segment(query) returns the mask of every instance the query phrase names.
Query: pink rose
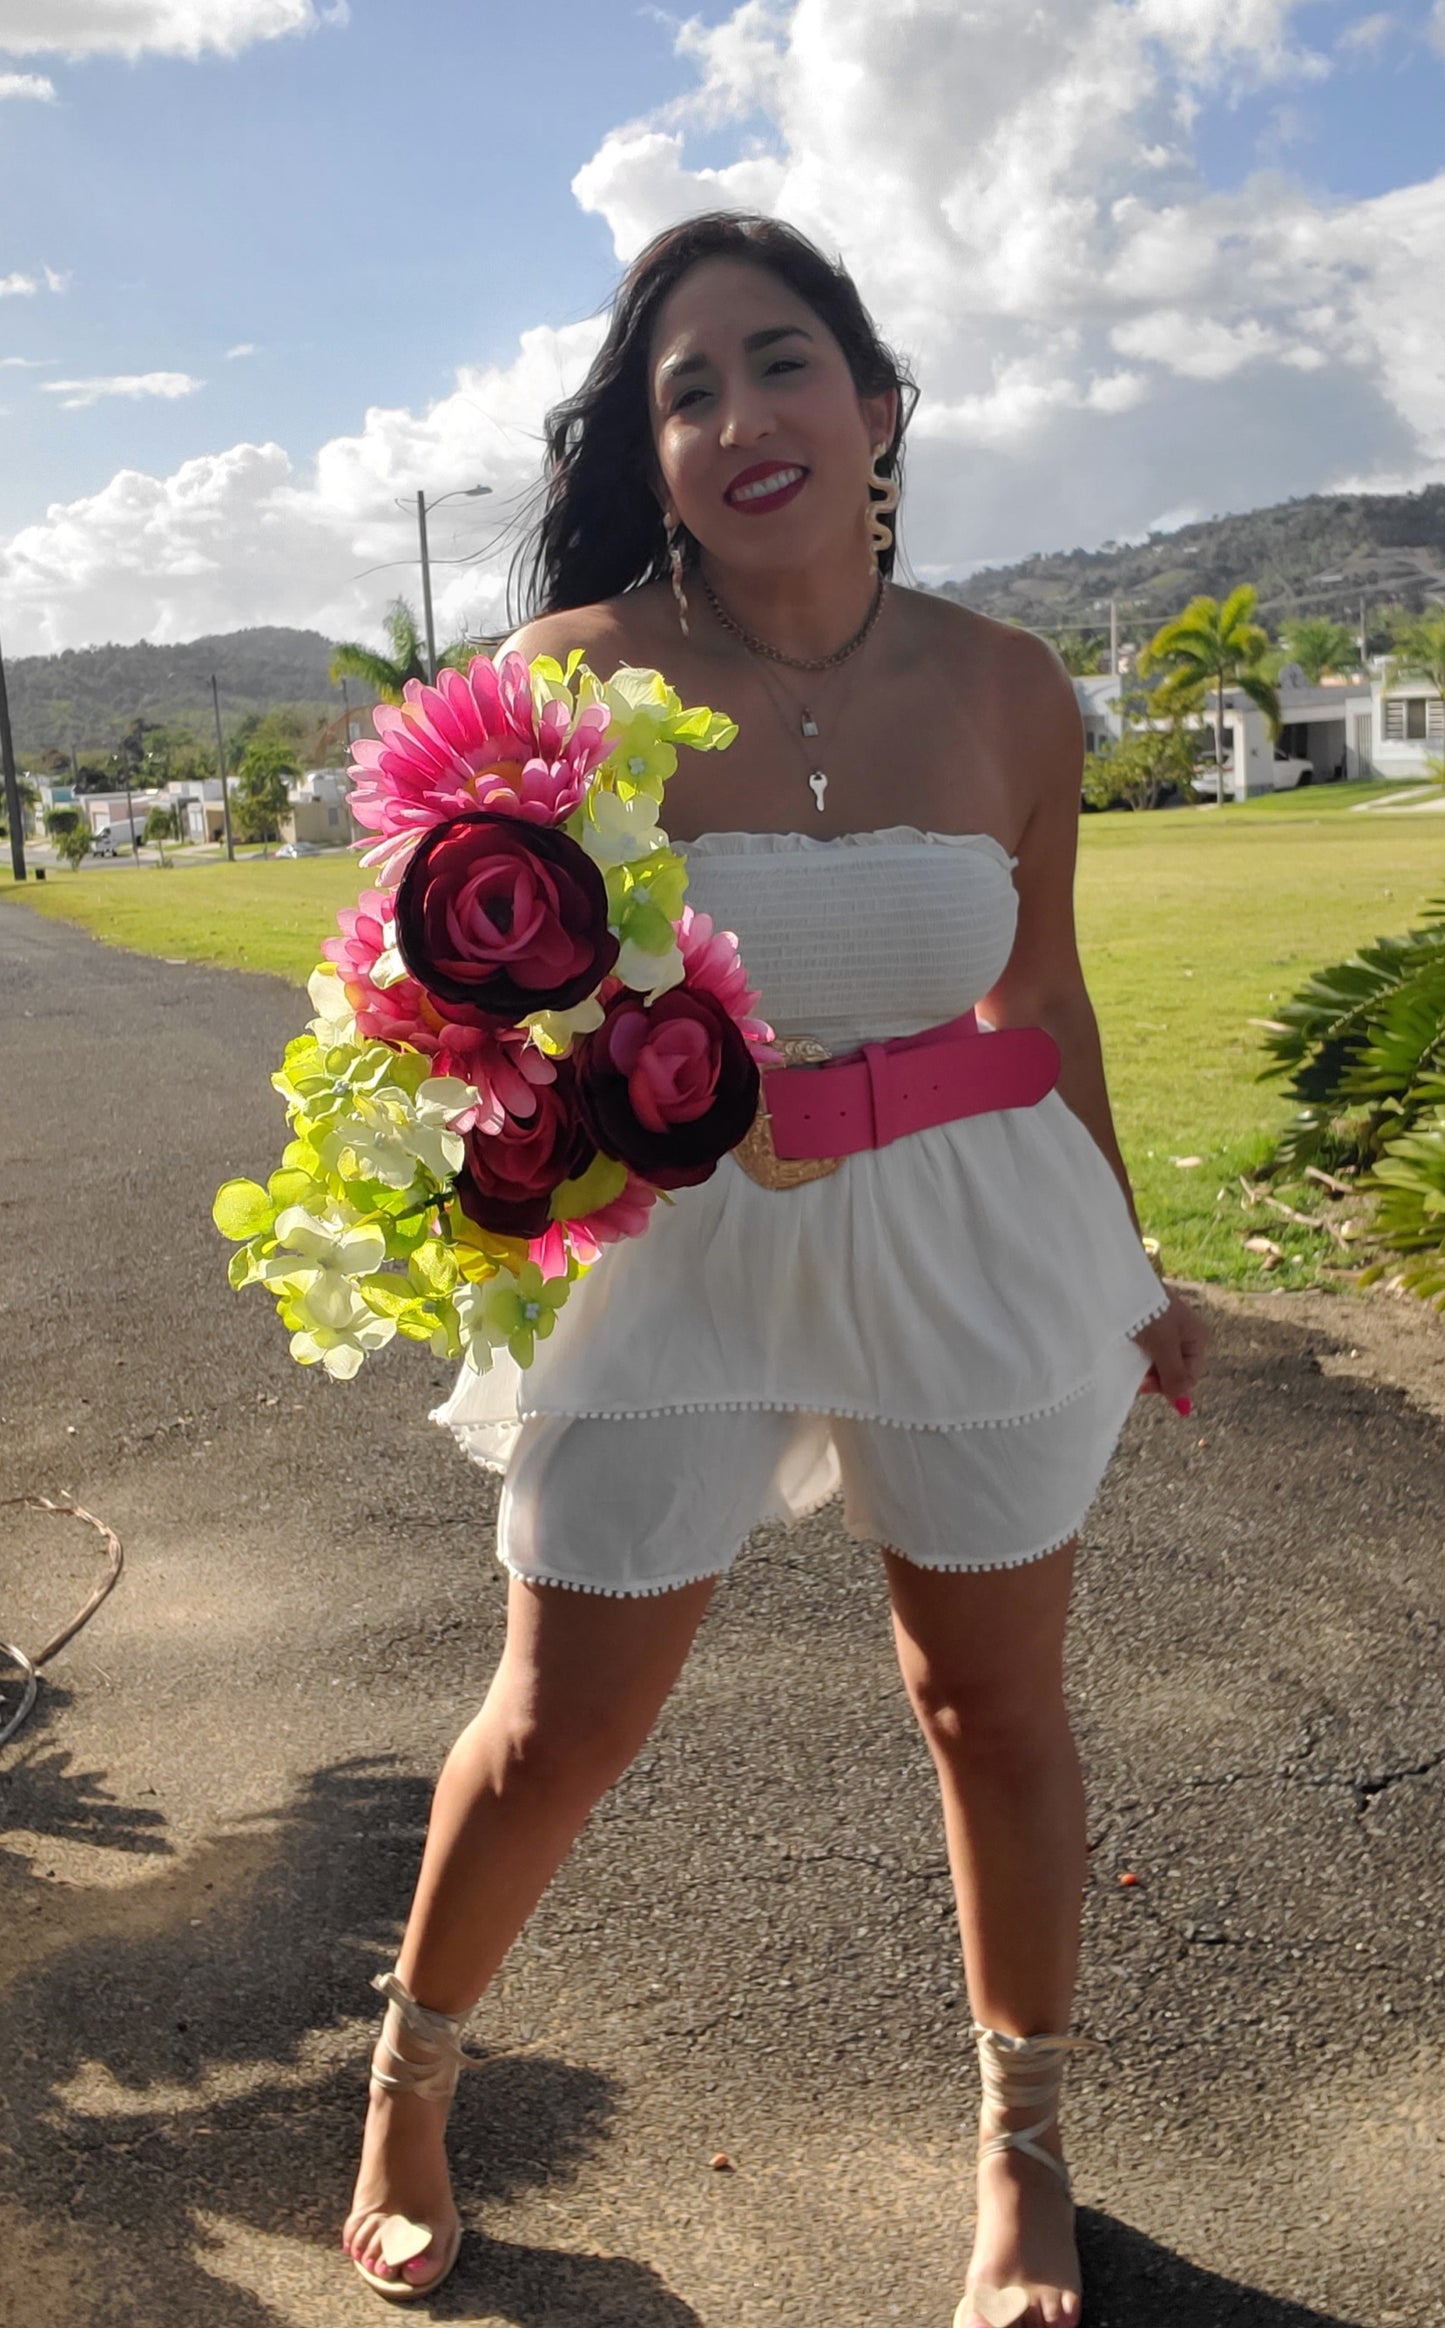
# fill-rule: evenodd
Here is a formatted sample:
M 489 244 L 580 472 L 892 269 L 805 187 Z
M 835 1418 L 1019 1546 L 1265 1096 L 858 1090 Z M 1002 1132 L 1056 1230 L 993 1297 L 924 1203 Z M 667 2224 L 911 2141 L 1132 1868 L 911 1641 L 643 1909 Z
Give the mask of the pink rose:
M 535 1087 L 529 1095 L 536 1104 L 524 1119 L 507 1114 L 496 1131 L 472 1130 L 465 1135 L 465 1159 L 454 1186 L 463 1211 L 481 1227 L 502 1234 L 529 1237 L 541 1235 L 550 1224 L 549 1199 L 556 1186 L 583 1173 L 596 1155 L 594 1142 L 577 1106 L 576 1072 L 570 1059 L 559 1059 L 553 1082 Z
M 411 973 L 433 996 L 450 1005 L 465 1005 L 509 1023 L 541 1009 L 568 1010 L 591 994 L 616 960 L 620 945 L 607 926 L 607 895 L 602 873 L 577 843 L 561 831 L 485 810 L 454 817 L 428 831 L 411 858 L 396 895 L 397 948 Z
M 745 1135 L 756 1113 L 761 1079 L 748 1045 L 728 1011 L 711 995 L 683 986 L 668 990 L 649 1007 L 627 989 L 612 1002 L 602 1026 L 578 1045 L 578 1087 L 581 1110 L 599 1147 L 657 1188 L 695 1185 L 711 1176 L 719 1160 Z

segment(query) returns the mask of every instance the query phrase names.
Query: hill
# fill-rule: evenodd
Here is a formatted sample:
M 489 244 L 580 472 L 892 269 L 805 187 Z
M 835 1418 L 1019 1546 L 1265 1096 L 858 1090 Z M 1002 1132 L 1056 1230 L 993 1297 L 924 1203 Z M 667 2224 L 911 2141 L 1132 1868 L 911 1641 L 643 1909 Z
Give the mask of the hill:
M 170 645 L 108 645 L 7 661 L 6 672 L 17 754 L 21 757 L 46 749 L 111 750 L 137 715 L 160 723 L 190 727 L 204 741 L 214 735 L 211 676 L 217 677 L 223 718 L 228 728 L 242 715 L 292 703 L 315 713 L 318 722 L 341 711 L 341 692 L 327 676 L 334 644 L 316 631 L 264 626 Z M 365 693 L 353 681 L 349 687 L 353 703 Z
M 1362 599 L 1377 614 L 1385 605 L 1445 601 L 1445 483 L 1406 495 L 1314 495 L 1250 512 L 1213 516 L 1136 543 L 1043 553 L 940 585 L 942 592 L 991 615 L 1047 631 L 1107 629 L 1109 598 L 1118 600 L 1121 636 L 1142 639 L 1199 591 L 1220 597 L 1245 580 L 1260 589 L 1262 616 L 1274 632 L 1293 614 L 1329 615 L 1357 626 Z M 136 716 L 191 728 L 204 740 L 212 735 L 211 674 L 218 676 L 224 721 L 291 703 L 326 719 L 341 710 L 340 692 L 327 677 L 333 644 L 316 631 L 264 626 L 172 645 L 103 646 L 17 660 L 7 666 L 14 737 L 21 758 L 48 748 L 110 750 Z
M 1041 629 L 1107 629 L 1109 598 L 1118 599 L 1122 635 L 1142 639 L 1198 592 L 1221 598 L 1242 581 L 1253 583 L 1260 592 L 1262 617 L 1274 633 L 1293 615 L 1329 616 L 1358 626 L 1362 599 L 1375 611 L 1392 602 L 1418 610 L 1428 599 L 1445 600 L 1445 485 L 1432 485 L 1409 495 L 1314 495 L 1250 512 L 1211 517 L 1135 543 L 1039 554 L 1009 566 L 983 569 L 942 587 L 945 594 L 998 618 Z

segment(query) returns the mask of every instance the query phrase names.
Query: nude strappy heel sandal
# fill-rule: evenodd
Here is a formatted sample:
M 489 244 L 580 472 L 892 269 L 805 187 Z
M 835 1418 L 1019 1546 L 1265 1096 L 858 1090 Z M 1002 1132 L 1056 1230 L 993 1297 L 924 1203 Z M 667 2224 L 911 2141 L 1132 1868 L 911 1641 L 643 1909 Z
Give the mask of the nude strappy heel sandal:
M 414 2093 L 428 2099 L 451 2100 L 464 2062 L 460 2035 L 466 2016 L 448 2016 L 419 2005 L 394 1970 L 374 1977 L 371 1985 L 387 1997 L 389 2009 L 373 2058 L 369 2076 L 386 2090 Z M 354 2268 L 369 2287 L 390 2301 L 408 2301 L 432 2295 L 450 2273 L 458 2257 L 462 2227 L 456 2222 L 442 2253 L 441 2269 L 420 2285 L 401 2278 L 383 2279 L 352 2259 Z M 386 2215 L 379 2228 L 382 2259 L 397 2272 L 433 2245 L 435 2229 L 399 2214 Z M 403 2026 L 415 2043 L 415 2059 L 399 2051 L 395 2040 Z
M 1071 2191 L 1070 2175 L 1064 2162 L 1040 2144 L 1038 2137 L 1056 2123 L 1064 2063 L 1068 2053 L 1104 2050 L 1095 2040 L 1051 2033 L 1028 2038 L 1011 2036 L 974 2023 L 971 2031 L 977 2043 L 985 2109 L 997 2111 L 1036 2109 L 1041 2113 L 1034 2122 L 1018 2130 L 1001 2130 L 987 2136 L 980 2146 L 980 2159 L 1014 2149 L 1047 2167 Z M 1022 2285 L 997 2286 L 978 2280 L 967 2287 L 955 2315 L 953 2328 L 972 2328 L 977 2319 L 988 2323 L 988 2328 L 1015 2328 L 1029 2314 L 1032 2298 Z

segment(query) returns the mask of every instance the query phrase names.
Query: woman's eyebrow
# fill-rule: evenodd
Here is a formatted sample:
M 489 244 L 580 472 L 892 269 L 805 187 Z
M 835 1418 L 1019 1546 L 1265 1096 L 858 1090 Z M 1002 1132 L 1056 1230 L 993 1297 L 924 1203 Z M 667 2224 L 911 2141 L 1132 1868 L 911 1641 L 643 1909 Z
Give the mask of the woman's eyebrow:
M 743 343 L 745 352 L 752 353 L 794 335 L 810 341 L 812 337 L 802 326 L 790 325 L 764 328 L 747 336 Z M 705 352 L 698 353 L 664 362 L 659 373 L 660 384 L 667 385 L 679 378 L 707 368 L 711 360 Z

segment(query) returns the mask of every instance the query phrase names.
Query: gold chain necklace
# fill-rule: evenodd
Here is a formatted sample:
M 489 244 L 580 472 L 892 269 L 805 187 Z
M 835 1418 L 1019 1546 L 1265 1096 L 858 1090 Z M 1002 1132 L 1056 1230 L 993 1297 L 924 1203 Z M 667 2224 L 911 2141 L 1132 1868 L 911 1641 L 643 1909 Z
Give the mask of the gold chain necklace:
M 816 672 L 831 668 L 850 658 L 865 642 L 881 611 L 887 587 L 887 578 L 881 575 L 869 612 L 860 628 L 843 646 L 826 656 L 814 659 L 792 657 L 751 634 L 731 615 L 718 598 L 705 574 L 700 574 L 703 590 L 712 611 L 721 626 L 751 653 L 799 670 Z

